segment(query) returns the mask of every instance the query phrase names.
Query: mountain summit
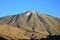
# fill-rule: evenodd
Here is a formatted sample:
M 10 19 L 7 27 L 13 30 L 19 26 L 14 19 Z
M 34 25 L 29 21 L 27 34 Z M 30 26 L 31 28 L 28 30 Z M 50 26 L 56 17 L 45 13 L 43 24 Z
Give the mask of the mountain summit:
M 45 38 L 49 35 L 60 35 L 60 19 L 52 16 L 40 13 L 36 12 L 28 11 L 27 12 L 20 14 L 13 15 L 9 16 L 7 16 L 0 18 L 0 36 L 7 39 L 29 39 L 33 38 L 36 39 Z

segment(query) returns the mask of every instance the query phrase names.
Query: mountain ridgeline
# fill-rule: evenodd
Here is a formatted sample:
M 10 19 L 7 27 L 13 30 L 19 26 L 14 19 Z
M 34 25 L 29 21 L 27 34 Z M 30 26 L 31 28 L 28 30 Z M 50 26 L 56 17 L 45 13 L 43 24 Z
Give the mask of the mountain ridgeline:
M 45 38 L 49 35 L 53 36 L 54 35 L 60 35 L 60 18 L 55 17 L 45 14 L 44 14 L 37 12 L 27 11 L 27 12 L 19 14 L 9 16 L 1 17 L 0 20 L 0 37 L 2 37 L 6 39 L 32 39 L 30 38 L 38 39 Z

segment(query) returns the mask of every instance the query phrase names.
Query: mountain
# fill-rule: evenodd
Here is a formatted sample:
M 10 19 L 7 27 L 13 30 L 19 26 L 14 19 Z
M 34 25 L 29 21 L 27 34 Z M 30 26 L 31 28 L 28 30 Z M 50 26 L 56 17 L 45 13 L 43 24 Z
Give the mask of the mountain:
M 27 12 L 14 15 L 7 16 L 3 17 L 0 18 L 0 37 L 2 37 L 6 39 L 32 39 L 30 38 L 38 39 L 45 38 L 49 35 L 60 35 L 60 18 L 55 17 L 45 14 L 44 14 L 37 12 L 27 11 Z

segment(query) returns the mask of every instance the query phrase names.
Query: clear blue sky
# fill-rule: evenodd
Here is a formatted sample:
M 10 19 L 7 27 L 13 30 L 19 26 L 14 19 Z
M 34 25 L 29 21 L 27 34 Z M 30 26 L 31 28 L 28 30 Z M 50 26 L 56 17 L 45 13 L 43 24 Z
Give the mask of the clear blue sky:
M 47 14 L 60 18 L 60 0 L 0 0 L 0 17 L 10 15 L 12 15 L 24 12 L 28 10 L 36 11 L 45 13 L 46 14 Z

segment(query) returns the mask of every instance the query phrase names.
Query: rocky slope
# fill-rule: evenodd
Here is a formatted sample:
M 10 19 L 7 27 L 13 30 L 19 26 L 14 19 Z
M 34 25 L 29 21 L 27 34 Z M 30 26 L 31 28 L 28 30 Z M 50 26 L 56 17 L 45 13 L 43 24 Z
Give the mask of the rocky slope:
M 60 35 L 60 19 L 52 16 L 40 13 L 36 12 L 28 11 L 27 12 L 19 14 L 9 16 L 1 17 L 0 20 L 0 36 L 7 39 L 28 39 L 35 38 L 36 39 L 45 38 L 49 35 Z

